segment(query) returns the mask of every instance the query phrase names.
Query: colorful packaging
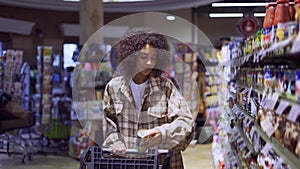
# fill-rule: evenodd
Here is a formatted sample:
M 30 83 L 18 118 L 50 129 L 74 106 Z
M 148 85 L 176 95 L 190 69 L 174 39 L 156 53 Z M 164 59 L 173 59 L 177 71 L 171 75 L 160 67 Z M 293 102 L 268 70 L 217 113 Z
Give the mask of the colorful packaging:
M 264 72 L 264 85 L 266 89 L 271 89 L 272 86 L 271 85 L 272 78 L 270 77 L 272 77 L 271 74 L 271 70 L 267 67 Z
M 291 21 L 293 22 L 288 22 L 286 27 L 286 31 L 287 37 L 291 37 L 295 35 L 297 35 L 297 22 L 295 21 Z
M 286 72 L 287 84 L 286 97 L 290 99 L 295 100 L 295 71 L 291 70 L 289 70 Z
M 273 26 L 271 27 L 265 28 L 263 32 L 264 40 L 264 47 L 268 46 L 274 42 L 275 35 L 276 29 L 277 28 Z
M 285 23 L 278 23 L 278 25 L 276 31 L 276 40 L 274 41 L 279 42 L 285 39 L 286 36 L 287 38 L 287 34 L 285 34 L 287 29 L 287 24 Z
M 297 70 L 296 73 L 296 78 L 295 87 L 296 93 L 296 97 L 299 102 L 300 98 L 300 70 Z

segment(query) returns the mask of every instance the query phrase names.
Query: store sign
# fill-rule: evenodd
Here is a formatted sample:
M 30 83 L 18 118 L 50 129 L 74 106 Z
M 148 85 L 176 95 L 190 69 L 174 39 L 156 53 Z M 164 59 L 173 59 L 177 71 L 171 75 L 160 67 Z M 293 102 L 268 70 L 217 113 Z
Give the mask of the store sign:
M 250 14 L 245 14 L 243 18 L 238 21 L 237 26 L 238 30 L 241 34 L 245 36 L 249 36 L 253 35 L 257 32 L 258 28 L 258 23 L 257 19 Z

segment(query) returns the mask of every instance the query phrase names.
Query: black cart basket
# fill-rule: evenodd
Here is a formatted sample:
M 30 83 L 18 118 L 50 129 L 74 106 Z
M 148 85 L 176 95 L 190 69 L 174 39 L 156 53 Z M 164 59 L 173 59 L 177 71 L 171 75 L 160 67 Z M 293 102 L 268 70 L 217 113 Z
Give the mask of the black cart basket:
M 87 148 L 83 153 L 80 158 L 80 169 L 168 169 L 170 163 L 171 151 L 165 150 L 149 149 L 145 152 L 139 152 L 133 149 L 126 150 L 126 158 L 114 155 L 112 153 L 111 149 L 103 149 L 97 146 L 92 146 Z M 163 165 L 158 165 L 158 156 L 162 154 L 165 155 L 165 160 Z

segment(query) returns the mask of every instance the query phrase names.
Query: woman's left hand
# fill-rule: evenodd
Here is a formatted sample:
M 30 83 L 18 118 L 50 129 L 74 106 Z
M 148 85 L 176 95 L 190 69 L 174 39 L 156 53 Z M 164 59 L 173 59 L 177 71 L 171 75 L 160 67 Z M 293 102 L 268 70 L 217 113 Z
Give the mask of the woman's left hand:
M 151 129 L 145 132 L 146 134 L 141 138 L 140 145 L 140 151 L 144 151 L 155 146 L 159 145 L 161 142 L 162 137 L 161 132 L 157 129 Z

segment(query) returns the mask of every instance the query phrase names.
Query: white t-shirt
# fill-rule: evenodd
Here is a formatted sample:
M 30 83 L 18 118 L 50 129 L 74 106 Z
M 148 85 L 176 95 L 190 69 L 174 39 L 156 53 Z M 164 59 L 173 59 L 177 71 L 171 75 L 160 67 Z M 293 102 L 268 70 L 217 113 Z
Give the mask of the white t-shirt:
M 137 110 L 140 110 L 145 89 L 146 89 L 148 82 L 148 81 L 147 79 L 144 83 L 140 84 L 137 84 L 132 80 L 130 84 L 130 89 L 131 87 L 132 92 L 136 107 Z

